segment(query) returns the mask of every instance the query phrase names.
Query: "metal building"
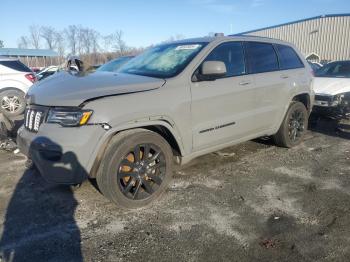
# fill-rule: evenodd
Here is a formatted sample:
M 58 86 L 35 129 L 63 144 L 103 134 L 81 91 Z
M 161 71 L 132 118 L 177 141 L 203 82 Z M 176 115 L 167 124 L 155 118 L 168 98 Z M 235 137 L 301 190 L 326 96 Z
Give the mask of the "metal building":
M 332 15 L 324 15 L 296 21 L 250 31 L 244 32 L 236 35 L 250 35 L 273 38 L 294 43 L 305 56 L 309 60 L 317 62 L 325 62 L 337 60 L 350 60 L 350 14 L 336 14 Z
M 31 67 L 45 67 L 52 64 L 56 63 L 56 60 L 58 56 L 57 52 L 47 49 L 30 49 L 10 48 L 0 48 L 0 56 L 3 56 L 13 58 L 18 58 L 22 62 L 28 66 Z

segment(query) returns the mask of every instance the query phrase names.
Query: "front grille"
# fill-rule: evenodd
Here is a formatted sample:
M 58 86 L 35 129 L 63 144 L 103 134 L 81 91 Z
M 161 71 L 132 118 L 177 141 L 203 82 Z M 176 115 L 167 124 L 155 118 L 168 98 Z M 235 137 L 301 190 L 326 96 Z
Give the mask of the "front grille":
M 317 101 L 321 101 L 332 102 L 333 100 L 333 96 L 319 95 L 315 95 L 315 100 Z
M 25 112 L 24 123 L 24 127 L 28 130 L 32 132 L 38 132 L 41 124 L 43 123 L 46 113 L 47 110 L 45 108 L 41 107 L 28 107 Z

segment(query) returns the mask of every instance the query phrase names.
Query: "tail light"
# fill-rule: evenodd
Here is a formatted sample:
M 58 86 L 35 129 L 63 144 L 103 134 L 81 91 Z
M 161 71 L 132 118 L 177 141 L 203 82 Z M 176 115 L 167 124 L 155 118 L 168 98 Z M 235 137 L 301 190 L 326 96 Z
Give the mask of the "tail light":
M 24 76 L 30 81 L 33 83 L 37 80 L 35 75 L 31 73 L 27 74 Z

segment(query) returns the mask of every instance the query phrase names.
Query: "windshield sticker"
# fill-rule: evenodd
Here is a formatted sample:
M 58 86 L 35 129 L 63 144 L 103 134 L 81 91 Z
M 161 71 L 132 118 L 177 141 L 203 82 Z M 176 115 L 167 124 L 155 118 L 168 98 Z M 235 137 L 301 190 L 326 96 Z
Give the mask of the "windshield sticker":
M 177 46 L 175 50 L 194 50 L 200 47 L 200 45 L 198 44 L 195 44 L 191 45 L 185 45 Z

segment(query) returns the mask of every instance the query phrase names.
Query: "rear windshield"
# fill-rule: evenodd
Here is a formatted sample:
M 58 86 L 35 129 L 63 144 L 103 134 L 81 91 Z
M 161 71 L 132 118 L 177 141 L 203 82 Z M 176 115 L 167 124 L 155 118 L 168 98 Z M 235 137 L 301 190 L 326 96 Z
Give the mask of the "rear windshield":
M 315 75 L 318 77 L 325 77 L 344 78 L 350 78 L 350 61 L 342 61 L 338 62 L 334 62 L 327 64 L 316 71 Z
M 25 65 L 21 62 L 17 60 L 13 60 L 15 61 L 0 61 L 0 64 L 7 67 L 17 71 L 24 72 L 31 72 L 31 69 L 30 69 Z

